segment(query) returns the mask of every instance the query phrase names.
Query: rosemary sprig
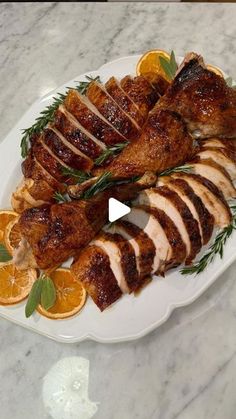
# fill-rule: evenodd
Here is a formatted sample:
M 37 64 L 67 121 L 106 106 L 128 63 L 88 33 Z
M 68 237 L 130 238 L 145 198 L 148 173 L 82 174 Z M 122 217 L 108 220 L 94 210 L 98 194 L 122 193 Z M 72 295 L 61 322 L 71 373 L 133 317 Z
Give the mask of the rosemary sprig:
M 103 152 L 95 161 L 95 165 L 98 166 L 104 163 L 104 161 L 108 159 L 108 157 L 113 156 L 114 156 L 123 150 L 129 143 L 130 142 L 126 141 L 122 143 L 118 143 L 113 146 L 109 147 L 105 150 Z
M 104 172 L 92 186 L 86 190 L 84 192 L 81 196 L 80 199 L 88 199 L 100 192 L 101 192 L 108 188 L 112 185 L 112 174 L 109 172 Z
M 72 178 L 76 180 L 78 184 L 82 183 L 87 180 L 91 178 L 93 176 L 87 172 L 85 172 L 71 168 L 68 167 L 68 168 L 64 166 L 63 168 L 62 166 L 62 174 L 71 178 Z
M 56 292 L 54 284 L 51 278 L 46 276 L 45 274 L 42 274 L 34 283 L 30 292 L 25 309 L 25 315 L 27 318 L 31 316 L 39 304 L 40 302 L 45 311 L 52 307 L 55 303 L 56 299 Z
M 232 215 L 232 219 L 231 223 L 219 232 L 216 236 L 214 242 L 210 247 L 208 251 L 202 256 L 200 260 L 191 266 L 185 267 L 181 270 L 181 274 L 186 275 L 198 274 L 204 271 L 204 270 L 214 259 L 218 254 L 222 260 L 223 256 L 225 243 L 232 234 L 235 229 L 236 231 L 236 205 L 233 206 L 231 206 Z
M 97 76 L 94 78 L 90 76 L 85 76 L 88 81 L 79 82 L 79 84 L 76 88 L 81 94 L 85 94 L 87 90 L 89 85 L 92 81 L 96 81 L 100 83 L 101 82 L 100 77 L 101 76 Z M 79 90 L 78 88 L 79 86 Z
M 58 202 L 56 203 L 61 203 L 70 202 L 70 200 L 67 194 L 62 194 L 59 192 L 55 192 L 54 195 L 54 199 Z
M 171 80 L 173 80 L 175 76 L 176 72 L 178 68 L 178 65 L 177 65 L 175 56 L 174 51 L 171 51 L 170 60 L 167 59 L 167 58 L 160 56 L 159 59 L 161 65 L 166 74 L 167 77 Z
M 80 199 L 88 199 L 97 194 L 111 187 L 126 184 L 133 183 L 137 181 L 140 177 L 138 176 L 123 180 L 113 179 L 112 176 L 111 172 L 104 172 L 92 186 L 86 190 L 84 192 L 81 196 Z
M 70 88 L 69 86 L 64 94 L 58 93 L 56 97 L 53 97 L 53 103 L 45 108 L 44 110 L 40 112 L 40 116 L 36 118 L 35 123 L 30 127 L 22 130 L 23 134 L 21 141 L 21 156 L 26 159 L 29 149 L 29 141 L 32 136 L 41 132 L 45 127 L 48 123 L 53 121 L 54 114 L 57 109 L 59 105 L 63 103 Z M 92 81 L 100 81 L 100 77 L 96 76 L 95 78 L 89 76 L 85 76 L 88 81 L 78 82 L 79 84 L 74 87 L 72 87 L 82 94 L 86 93 L 87 88 Z
M 162 172 L 158 175 L 159 177 L 163 176 L 167 176 L 172 174 L 173 173 L 180 173 L 178 172 L 186 173 L 190 173 L 192 170 L 193 169 L 192 166 L 188 165 L 182 165 L 184 166 L 179 166 L 172 168 L 166 170 Z

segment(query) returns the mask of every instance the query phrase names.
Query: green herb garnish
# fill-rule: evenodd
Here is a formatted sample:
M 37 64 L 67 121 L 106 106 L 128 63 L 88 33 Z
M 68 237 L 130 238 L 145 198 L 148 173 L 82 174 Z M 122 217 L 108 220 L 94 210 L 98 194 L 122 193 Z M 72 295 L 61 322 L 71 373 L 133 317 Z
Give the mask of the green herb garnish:
M 27 318 L 31 316 L 41 302 L 42 307 L 46 310 L 50 308 L 55 304 L 56 296 L 56 292 L 55 287 L 53 282 L 50 278 L 43 274 L 34 282 L 34 283 L 30 292 L 25 309 L 25 314 Z
M 159 57 L 160 63 L 167 76 L 170 80 L 173 80 L 175 76 L 178 66 L 176 62 L 174 51 L 171 51 L 171 53 L 170 60 L 169 60 L 166 58 L 161 56 Z
M 182 165 L 184 166 L 179 166 L 172 168 L 166 170 L 160 173 L 158 176 L 159 177 L 171 175 L 173 173 L 190 173 L 192 170 L 193 169 L 192 166 L 188 165 Z
M 111 172 L 104 172 L 91 187 L 84 191 L 82 195 L 81 195 L 79 199 L 88 199 L 97 194 L 111 187 L 122 185 L 126 184 L 133 183 L 140 179 L 140 176 L 133 177 L 129 179 L 120 180 L 116 179 L 113 179 L 112 176 Z
M 128 141 L 124 141 L 126 142 L 116 144 L 113 146 L 109 147 L 105 150 L 103 152 L 95 161 L 95 165 L 98 166 L 103 164 L 110 156 L 114 156 L 123 150 L 129 143 Z
M 70 200 L 67 194 L 62 194 L 59 192 L 55 192 L 54 197 L 54 199 L 58 202 L 56 203 L 61 203 L 70 202 Z
M 236 228 L 236 206 L 231 206 L 232 216 L 233 217 L 231 223 L 219 232 L 216 236 L 214 242 L 210 247 L 208 251 L 203 255 L 199 261 L 188 267 L 184 267 L 181 271 L 182 275 L 187 275 L 198 274 L 204 271 L 207 266 L 212 262 L 217 255 L 219 255 L 221 259 L 223 258 L 224 246 L 226 242 Z
M 54 114 L 57 109 L 64 101 L 68 92 L 68 91 L 72 87 L 68 87 L 65 93 L 66 94 L 58 93 L 56 97 L 53 97 L 53 103 L 40 112 L 40 116 L 36 118 L 35 123 L 30 127 L 22 130 L 23 132 L 23 136 L 21 142 L 21 156 L 26 159 L 29 149 L 29 143 L 30 139 L 33 135 L 38 134 L 43 130 L 48 123 L 53 121 Z M 79 84 L 72 88 L 75 89 L 82 94 L 85 94 L 87 89 L 89 85 L 92 81 L 100 81 L 100 77 L 98 76 L 94 78 L 89 76 L 85 76 L 88 81 L 79 82 Z
M 0 243 L 0 262 L 6 262 L 11 260 L 12 258 L 12 256 L 11 256 L 3 243 Z
M 69 177 L 74 179 L 76 180 L 78 184 L 82 183 L 87 180 L 91 178 L 93 176 L 87 172 L 85 172 L 71 168 L 67 167 L 62 167 L 62 174 Z

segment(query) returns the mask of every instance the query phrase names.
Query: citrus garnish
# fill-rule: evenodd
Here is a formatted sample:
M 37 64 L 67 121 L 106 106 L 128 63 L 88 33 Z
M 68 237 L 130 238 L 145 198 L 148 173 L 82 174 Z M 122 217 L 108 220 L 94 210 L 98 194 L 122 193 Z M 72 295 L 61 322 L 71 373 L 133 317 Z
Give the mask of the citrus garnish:
M 22 270 L 18 270 L 10 261 L 6 263 L 0 263 L 0 304 L 4 305 L 11 304 L 15 304 L 25 299 L 28 295 L 31 289 L 33 284 L 37 277 L 37 273 L 35 269 Z
M 5 244 L 7 249 L 10 253 L 12 255 L 15 248 L 17 248 L 21 240 L 21 234 L 18 222 L 19 217 L 17 217 L 8 223 L 5 229 L 4 236 L 4 242 Z
M 151 50 L 147 52 L 140 58 L 136 67 L 136 71 L 137 75 L 143 75 L 147 73 L 152 73 L 152 72 L 160 74 L 165 79 L 169 80 L 160 62 L 160 57 L 164 58 L 168 61 L 170 61 L 170 54 L 163 50 Z
M 224 76 L 221 70 L 217 67 L 210 65 L 205 66 L 207 67 L 207 69 L 213 72 L 223 78 L 224 78 Z
M 63 319 L 72 316 L 76 314 L 81 310 L 85 303 L 86 299 L 86 292 L 80 283 L 75 280 L 69 269 L 60 268 L 50 274 L 50 278 L 51 278 L 54 284 L 56 291 L 56 300 L 54 305 L 50 309 L 46 310 L 40 304 L 37 309 L 40 314 L 49 318 L 54 319 Z
M 11 221 L 17 217 L 19 215 L 15 212 L 10 210 L 0 210 L 0 242 L 3 242 L 4 238 L 4 233 L 6 228 L 10 221 Z

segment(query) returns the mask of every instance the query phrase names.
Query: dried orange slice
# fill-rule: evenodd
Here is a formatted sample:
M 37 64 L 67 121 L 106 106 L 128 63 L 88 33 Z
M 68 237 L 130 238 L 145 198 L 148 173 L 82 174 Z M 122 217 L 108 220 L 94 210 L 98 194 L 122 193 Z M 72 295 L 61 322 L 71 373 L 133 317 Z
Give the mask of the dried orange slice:
M 143 55 L 138 62 L 137 66 L 136 67 L 136 71 L 137 75 L 143 75 L 147 73 L 152 73 L 152 72 L 160 74 L 163 78 L 169 80 L 167 76 L 160 63 L 159 57 L 163 57 L 170 61 L 170 56 L 166 51 L 162 50 L 150 50 Z
M 28 295 L 31 289 L 33 284 L 37 277 L 37 273 L 35 269 L 23 270 L 19 270 L 10 262 L 0 263 L 0 305 L 6 305 L 15 304 L 25 299 Z
M 4 241 L 8 251 L 9 251 L 10 254 L 13 254 L 14 249 L 17 248 L 21 240 L 21 234 L 18 223 L 19 217 L 16 217 L 7 225 L 4 234 Z
M 221 70 L 217 67 L 210 65 L 205 66 L 207 67 L 207 69 L 213 72 L 223 78 L 224 78 L 224 76 Z
M 2 242 L 4 238 L 4 232 L 9 222 L 16 218 L 19 215 L 15 212 L 10 210 L 0 210 L 0 242 Z
M 86 292 L 80 283 L 75 280 L 69 269 L 60 268 L 50 274 L 50 278 L 53 280 L 56 291 L 56 301 L 53 307 L 47 310 L 45 310 L 40 304 L 37 309 L 40 314 L 49 318 L 54 319 L 63 319 L 72 316 L 76 314 L 81 310 L 85 303 L 86 299 Z

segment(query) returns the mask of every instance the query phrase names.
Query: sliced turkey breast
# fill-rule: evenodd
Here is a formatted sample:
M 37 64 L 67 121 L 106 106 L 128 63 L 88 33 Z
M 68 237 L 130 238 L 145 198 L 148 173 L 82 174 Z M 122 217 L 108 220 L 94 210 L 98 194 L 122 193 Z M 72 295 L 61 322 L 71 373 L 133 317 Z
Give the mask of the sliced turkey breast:
M 221 166 L 212 160 L 210 159 L 202 159 L 198 162 L 191 162 L 190 164 L 193 169 L 194 173 L 198 174 L 210 180 L 214 184 L 215 184 L 222 193 L 225 199 L 231 199 L 236 197 L 236 191 L 229 175 L 227 171 Z
M 236 180 L 236 166 L 234 156 L 232 152 L 228 149 L 227 148 L 207 147 L 208 148 L 204 148 L 197 153 L 196 156 L 200 157 L 200 159 L 211 159 L 224 168 L 229 174 L 232 180 Z
M 86 92 L 86 96 L 97 109 L 127 140 L 135 138 L 139 135 L 140 128 L 134 120 L 124 111 L 122 109 L 108 93 L 100 83 L 96 82 L 91 82 L 88 87 Z
M 96 138 L 83 127 L 76 119 L 72 114 L 68 112 L 64 106 L 60 105 L 56 112 L 55 112 L 53 125 L 57 130 L 61 132 L 65 139 L 77 149 L 81 151 L 84 154 L 92 159 L 96 159 L 106 148 L 105 144 L 101 141 Z
M 159 209 L 143 205 L 136 207 L 146 211 L 153 220 L 158 223 L 159 228 L 161 227 L 169 244 L 167 257 L 161 261 L 160 265 L 156 273 L 163 275 L 166 270 L 178 265 L 185 261 L 186 257 L 186 246 L 183 241 L 179 232 L 172 220 L 169 218 L 165 212 Z M 157 253 L 160 258 L 160 237 L 158 234 L 154 234 L 153 239 L 157 249 Z M 150 228 L 149 235 L 153 234 L 153 232 Z
M 108 255 L 110 260 L 110 265 L 118 284 L 121 289 L 123 293 L 129 293 L 135 290 L 139 285 L 139 277 L 136 264 L 135 254 L 133 248 L 130 243 L 126 240 L 119 234 L 114 234 L 102 232 L 93 240 L 92 244 L 102 248 Z
M 29 152 L 28 157 L 23 161 L 22 166 L 22 171 L 25 178 L 31 178 L 38 182 L 42 181 L 46 182 L 49 186 L 51 188 L 58 191 L 63 192 L 65 191 L 65 185 L 57 181 L 34 157 L 32 151 L 32 147 Z M 37 192 L 41 194 L 44 188 L 41 191 L 41 187 Z
M 212 138 L 208 138 L 210 139 L 203 140 L 200 142 L 201 148 L 206 148 L 210 147 L 219 148 L 227 148 L 233 151 L 235 151 L 236 147 L 236 140 L 232 139 L 228 139 Z
M 140 228 L 138 226 L 128 222 L 129 221 L 121 221 L 117 222 L 112 227 L 112 232 L 115 232 L 121 235 L 132 245 L 135 253 L 136 258 L 137 268 L 139 275 L 140 279 L 144 278 L 152 272 L 152 269 L 156 252 L 155 247 L 153 242 L 147 234 Z
M 178 229 L 181 236 L 186 246 L 187 253 L 186 264 L 190 263 L 194 258 L 201 248 L 201 238 L 198 223 L 193 217 L 187 206 L 177 193 L 165 186 L 161 187 L 153 188 L 144 191 L 140 193 L 137 199 L 137 202 L 142 205 L 148 205 L 152 207 L 157 208 L 165 212 L 172 220 L 175 224 Z
M 111 269 L 109 257 L 105 250 L 98 246 L 92 245 L 83 249 L 78 258 L 72 265 L 71 270 L 74 278 L 80 282 L 98 307 L 102 311 L 119 299 L 122 294 L 120 287 L 118 285 L 117 280 L 112 269 Z
M 67 141 L 59 131 L 54 127 L 54 128 L 49 125 L 47 129 L 44 130 L 44 134 L 42 137 L 42 142 L 46 144 L 46 146 L 50 149 L 52 153 L 67 165 L 72 168 L 79 170 L 83 170 L 88 171 L 92 168 L 93 164 L 93 160 L 92 160 L 87 156 Z
M 68 167 L 63 161 L 53 154 L 51 150 L 49 148 L 42 140 L 44 133 L 43 133 L 40 138 L 34 141 L 32 147 L 32 152 L 34 157 L 46 171 L 50 173 L 51 176 L 61 183 L 65 182 L 66 178 L 63 174 L 62 168 L 64 168 L 62 167 L 69 168 Z
M 209 212 L 204 204 L 200 198 L 189 185 L 185 180 L 181 179 L 175 179 L 171 176 L 165 176 L 159 178 L 157 186 L 168 185 L 168 187 L 176 192 L 185 203 L 188 207 L 192 214 L 194 218 L 198 221 L 200 234 L 201 234 L 202 244 L 206 244 L 211 237 L 213 231 L 214 225 L 214 218 Z
M 131 212 L 124 217 L 127 220 L 137 225 L 147 234 L 154 244 L 156 249 L 156 256 L 153 264 L 151 273 L 157 272 L 161 274 L 166 270 L 167 266 L 177 265 L 185 260 L 186 256 L 186 248 L 177 229 L 171 219 L 162 211 L 143 205 L 141 206 L 134 206 Z
M 106 90 L 109 94 L 122 109 L 134 120 L 139 128 L 141 128 L 145 122 L 145 118 L 144 117 L 139 110 L 137 106 L 121 87 L 118 81 L 115 77 L 111 77 L 106 83 L 105 86 Z
M 231 215 L 230 210 L 223 196 L 219 190 L 212 182 L 205 178 L 199 175 L 191 174 L 179 173 L 175 173 L 170 176 L 174 178 L 179 178 L 185 180 L 194 191 L 196 195 L 198 195 L 209 212 L 214 218 L 215 223 L 220 227 L 223 228 L 229 224 L 231 220 Z
M 153 107 L 156 103 L 159 97 L 158 93 L 153 87 L 149 81 L 143 76 L 138 76 L 131 79 L 131 76 L 127 76 L 122 79 L 120 83 L 121 87 L 126 93 L 133 101 L 138 107 L 140 111 L 144 116 L 146 120 L 148 113 Z
M 117 131 L 100 113 L 96 108 L 88 99 L 86 96 L 82 96 L 77 90 L 71 89 L 68 93 L 65 99 L 64 104 L 66 108 L 79 122 L 86 130 L 99 140 L 108 145 L 112 145 L 123 142 L 127 139 Z

